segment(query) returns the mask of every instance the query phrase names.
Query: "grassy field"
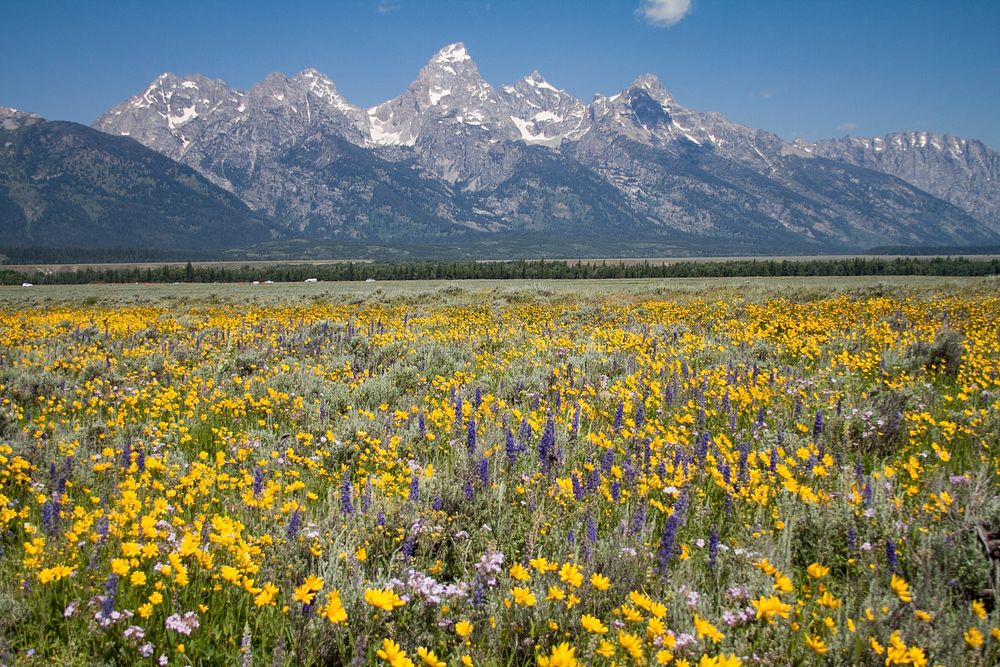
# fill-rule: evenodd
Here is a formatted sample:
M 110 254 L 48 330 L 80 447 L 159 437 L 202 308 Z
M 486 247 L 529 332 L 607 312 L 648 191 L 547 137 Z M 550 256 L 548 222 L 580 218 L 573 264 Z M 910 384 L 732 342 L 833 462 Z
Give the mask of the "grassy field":
M 563 299 L 574 300 L 621 295 L 636 297 L 676 296 L 682 298 L 703 295 L 760 299 L 774 294 L 808 298 L 839 292 L 859 294 L 890 294 L 894 291 L 910 294 L 960 290 L 987 293 L 1000 291 L 1000 278 L 916 276 L 844 276 L 839 277 L 776 277 L 574 280 L 434 280 L 359 282 L 196 284 L 39 285 L 34 287 L 0 286 L 0 303 L 19 305 L 92 301 L 109 305 L 121 303 L 152 303 L 160 300 L 282 303 L 303 300 L 372 300 L 412 300 L 419 303 L 428 301 L 454 303 L 481 302 L 485 299 Z
M 1000 283 L 994 278 L 830 278 L 69 286 L 0 288 L 0 660 L 3 664 L 336 665 L 668 665 L 710 667 L 749 665 L 996 665 L 1000 659 L 999 565 L 1000 475 Z

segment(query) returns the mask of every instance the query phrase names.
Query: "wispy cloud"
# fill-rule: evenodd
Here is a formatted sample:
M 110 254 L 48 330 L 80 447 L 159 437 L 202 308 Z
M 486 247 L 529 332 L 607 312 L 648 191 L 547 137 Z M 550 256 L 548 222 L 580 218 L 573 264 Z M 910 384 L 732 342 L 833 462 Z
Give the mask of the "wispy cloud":
M 774 88 L 767 89 L 763 89 L 753 93 L 753 97 L 761 99 L 769 99 L 773 97 L 778 94 L 778 90 Z
M 637 16 L 652 25 L 659 27 L 669 27 L 677 24 L 694 9 L 692 0 L 643 0 L 636 11 Z
M 859 127 L 858 123 L 854 122 L 844 122 L 837 126 L 838 130 L 850 132 L 858 128 Z
M 380 14 L 385 15 L 399 10 L 400 6 L 399 3 L 392 0 L 380 0 L 376 7 L 376 11 Z

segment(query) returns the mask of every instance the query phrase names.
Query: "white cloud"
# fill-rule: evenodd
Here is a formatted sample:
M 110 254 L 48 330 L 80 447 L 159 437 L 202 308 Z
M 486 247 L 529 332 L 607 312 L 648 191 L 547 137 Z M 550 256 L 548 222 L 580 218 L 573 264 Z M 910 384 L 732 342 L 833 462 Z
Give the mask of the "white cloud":
M 845 122 L 838 125 L 836 129 L 849 132 L 858 128 L 859 127 L 858 123 L 854 122 Z
M 380 0 L 377 5 L 376 9 L 379 14 L 385 15 L 396 11 L 400 9 L 400 5 L 396 2 L 392 0 Z
M 659 27 L 668 27 L 678 24 L 693 8 L 692 0 L 643 0 L 636 12 L 638 16 L 650 24 Z

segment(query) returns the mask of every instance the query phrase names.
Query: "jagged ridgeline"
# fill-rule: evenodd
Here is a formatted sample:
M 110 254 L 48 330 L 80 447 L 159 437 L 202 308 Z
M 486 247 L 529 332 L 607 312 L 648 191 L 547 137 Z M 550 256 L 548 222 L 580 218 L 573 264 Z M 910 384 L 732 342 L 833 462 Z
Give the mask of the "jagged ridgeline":
M 272 74 L 246 92 L 202 76 L 161 75 L 141 93 L 100 116 L 93 126 L 108 133 L 124 134 L 191 167 L 216 184 L 238 195 L 253 209 L 276 217 L 285 227 L 312 237 L 394 239 L 449 238 L 467 231 L 495 233 L 529 232 L 694 239 L 703 244 L 749 244 L 762 249 L 856 249 L 879 245 L 959 245 L 995 241 L 1000 230 L 1000 159 L 982 143 L 921 133 L 864 142 L 788 143 L 772 133 L 735 124 L 721 115 L 690 110 L 679 104 L 653 75 L 641 76 L 623 91 L 585 104 L 533 72 L 516 83 L 496 88 L 484 80 L 463 44 L 456 42 L 435 54 L 400 96 L 366 110 L 350 103 L 325 75 L 311 69 L 294 76 Z

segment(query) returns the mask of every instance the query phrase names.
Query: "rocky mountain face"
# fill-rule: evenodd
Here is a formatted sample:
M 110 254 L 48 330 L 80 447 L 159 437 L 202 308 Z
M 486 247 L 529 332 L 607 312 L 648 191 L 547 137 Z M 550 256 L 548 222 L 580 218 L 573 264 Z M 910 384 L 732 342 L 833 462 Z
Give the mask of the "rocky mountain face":
M 925 132 L 891 133 L 883 137 L 869 138 L 848 137 L 822 141 L 803 147 L 821 156 L 893 175 L 960 208 L 990 226 L 993 231 L 1000 233 L 1000 154 L 979 141 Z
M 189 167 L 184 166 L 126 137 L 111 136 L 79 124 L 64 122 L 49 122 L 37 116 L 0 108 L 0 237 L 5 245 L 80 247 L 141 247 L 165 249 L 219 249 L 269 240 L 278 232 L 268 220 L 252 211 L 234 195 L 217 187 Z
M 589 106 L 549 83 L 537 71 L 498 90 L 483 79 L 463 44 L 449 45 L 433 56 L 402 95 L 366 110 L 347 102 L 328 78 L 311 69 L 292 77 L 274 73 L 245 93 L 200 76 L 161 75 L 146 90 L 100 116 L 93 127 L 111 134 L 126 135 L 190 167 L 242 199 L 250 208 L 275 217 L 288 228 L 316 238 L 440 239 L 468 233 L 553 232 L 617 237 L 621 232 L 659 238 L 684 238 L 707 245 L 726 241 L 757 249 L 850 250 L 882 244 L 921 245 L 997 242 L 1000 229 L 997 224 L 996 154 L 977 142 L 955 140 L 936 152 L 911 147 L 902 158 L 846 140 L 809 145 L 786 142 L 774 134 L 736 124 L 719 114 L 690 110 L 678 104 L 653 75 L 642 76 L 617 95 L 596 95 Z

